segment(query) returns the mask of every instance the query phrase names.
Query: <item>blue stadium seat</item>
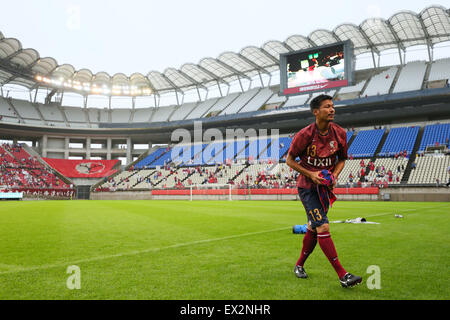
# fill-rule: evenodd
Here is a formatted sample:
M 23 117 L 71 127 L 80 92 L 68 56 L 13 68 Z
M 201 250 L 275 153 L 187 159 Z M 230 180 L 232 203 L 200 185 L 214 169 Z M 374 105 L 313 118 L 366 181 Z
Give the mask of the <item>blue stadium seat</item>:
M 347 136 L 347 144 L 348 144 L 350 140 L 353 135 L 353 131 L 348 131 L 346 132 Z
M 432 146 L 436 144 L 436 142 L 439 144 L 445 144 L 450 145 L 450 122 L 445 124 L 439 124 L 429 125 L 425 126 L 423 137 L 418 151 L 422 152 L 426 150 L 427 146 Z
M 376 129 L 372 130 L 367 130 L 359 131 L 356 136 L 348 150 L 348 156 L 352 155 L 355 158 L 372 157 L 374 154 L 383 136 L 385 129 Z
M 397 153 L 402 152 L 405 150 L 407 151 L 407 155 L 410 155 L 413 149 L 419 130 L 419 126 L 414 126 L 412 127 L 408 127 L 392 128 L 389 133 L 380 153 L 379 152 L 379 156 L 387 157 L 395 155 Z
M 149 155 L 137 163 L 135 166 L 136 169 L 141 169 L 146 167 L 150 165 L 155 159 L 159 157 L 165 152 L 167 148 L 165 147 L 161 147 L 163 148 L 159 148 Z

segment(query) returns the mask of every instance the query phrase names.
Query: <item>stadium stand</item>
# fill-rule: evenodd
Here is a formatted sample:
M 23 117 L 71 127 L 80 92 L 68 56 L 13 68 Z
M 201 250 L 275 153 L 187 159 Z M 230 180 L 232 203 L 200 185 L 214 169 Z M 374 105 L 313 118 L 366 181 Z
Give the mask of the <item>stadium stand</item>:
M 421 156 L 415 159 L 416 164 L 415 169 L 412 169 L 408 181 L 409 184 L 426 184 L 441 185 L 446 183 L 449 178 L 449 175 L 447 169 L 450 165 L 450 155 L 439 155 L 435 156 L 432 155 L 428 156 Z
M 351 131 L 347 131 L 346 133 L 347 139 L 347 144 L 349 144 L 349 142 L 351 139 L 354 133 L 354 132 L 350 130 Z
M 166 147 L 162 147 L 160 148 L 159 148 L 149 155 L 137 163 L 136 163 L 134 167 L 138 169 L 148 167 L 157 159 L 163 155 L 163 154 L 168 152 L 169 150 L 170 149 Z
M 38 103 L 37 105 L 40 112 L 45 120 L 53 123 L 54 122 L 64 122 L 64 118 L 60 110 L 57 106 L 56 104 L 45 105 L 43 104 Z
M 406 127 L 394 128 L 390 129 L 389 133 L 380 153 L 379 152 L 378 156 L 393 156 L 398 153 L 406 151 L 409 156 L 412 151 L 420 128 L 417 126 L 412 127 Z
M 358 132 L 353 142 L 348 149 L 348 154 L 354 157 L 370 157 L 374 156 L 374 154 L 385 132 L 385 129 L 375 129 L 371 130 L 363 130 Z
M 361 169 L 361 160 L 359 159 L 349 159 L 347 160 L 346 160 L 344 168 L 338 178 L 337 183 L 339 185 L 344 185 L 353 183 L 356 185 L 358 177 L 358 172 L 360 175 Z
M 64 107 L 63 110 L 65 113 L 67 119 L 70 119 L 70 122 L 75 122 L 86 123 L 88 120 L 88 118 L 84 109 L 76 107 Z
M 376 185 L 385 181 L 390 185 L 395 184 L 400 184 L 406 169 L 409 159 L 405 157 L 400 157 L 396 158 L 379 158 L 374 161 L 375 170 L 370 171 L 367 175 L 367 181 Z
M 381 95 L 388 94 L 391 87 L 394 79 L 398 70 L 398 67 L 394 66 L 371 77 L 368 84 L 366 88 L 362 94 L 363 97 Z
M 259 90 L 260 89 L 252 89 L 250 90 L 238 95 L 236 99 L 235 99 L 226 107 L 219 113 L 223 115 L 230 114 L 234 114 L 239 112 L 244 106 L 248 104 L 250 100 L 254 98 L 257 94 Z
M 111 122 L 114 123 L 128 123 L 131 115 L 131 110 L 129 109 L 112 109 L 111 112 Z
M 273 94 L 265 104 L 265 105 L 267 108 L 268 109 L 277 109 L 283 105 L 287 99 L 286 96 L 281 95 L 280 97 L 276 92 L 275 94 Z
M 19 122 L 18 116 L 15 111 L 12 107 L 8 102 L 7 100 L 2 97 L 0 97 L 0 114 L 2 117 L 2 121 L 9 122 L 15 122 L 15 123 Z
M 254 111 L 256 111 L 260 108 L 266 104 L 270 97 L 274 94 L 272 90 L 269 89 L 271 88 L 263 88 L 245 105 L 239 110 L 239 113 L 249 112 Z
M 153 108 L 143 108 L 141 109 L 135 109 L 134 113 L 132 115 L 132 122 L 137 123 L 144 122 L 148 122 L 152 116 L 154 111 Z
M 432 146 L 446 145 L 448 147 L 450 146 L 449 142 L 450 138 L 450 123 L 443 124 L 437 124 L 429 125 L 425 126 L 424 133 L 423 137 L 420 144 L 418 152 L 423 154 L 427 147 Z
M 240 94 L 241 93 L 233 93 L 219 99 L 207 112 L 203 114 L 203 117 L 212 116 L 218 115 L 220 113 L 228 107 Z
M 203 117 L 218 101 L 220 99 L 216 98 L 212 98 L 199 103 L 197 106 L 185 119 L 194 119 Z
M 11 144 L 2 144 L 0 147 L 0 185 L 3 190 L 6 189 L 25 192 L 27 194 L 36 194 L 60 196 L 64 195 L 68 196 L 73 195 L 73 188 L 62 180 L 49 168 L 41 164 L 35 156 L 33 157 L 19 144 L 9 145 Z
M 104 183 L 100 188 L 118 190 L 130 190 L 184 188 L 198 184 L 231 184 L 241 188 L 295 188 L 296 173 L 283 162 L 292 140 L 293 135 L 279 137 L 279 152 L 277 156 L 271 157 L 273 141 L 269 138 L 250 139 L 232 142 L 216 142 L 199 146 L 194 152 L 194 145 L 176 146 L 180 151 L 173 152 L 176 158 L 172 159 L 172 149 L 162 146 L 137 163 L 132 171 L 125 171 Z M 338 186 L 355 187 L 368 187 L 373 186 L 384 187 L 401 184 L 409 163 L 409 156 L 415 143 L 420 127 L 417 125 L 391 128 L 383 146 L 377 146 L 386 130 L 382 129 L 352 131 L 347 131 L 347 142 L 355 133 L 355 138 L 350 145 L 349 152 L 350 156 L 337 182 Z M 426 162 L 422 159 L 434 159 L 434 157 L 418 157 L 417 161 L 421 168 L 429 167 L 427 173 L 440 172 L 439 180 L 445 182 L 447 163 L 437 160 Z M 435 178 L 431 178 L 425 173 L 418 174 L 421 170 L 414 169 L 407 183 L 423 185 L 436 184 Z M 434 132 L 431 128 L 443 125 L 432 125 L 427 131 Z M 376 148 L 381 147 L 381 153 L 375 154 Z M 183 159 L 183 152 L 187 152 L 187 156 Z
M 340 89 L 337 95 L 338 100 L 342 100 L 359 98 L 364 87 L 367 81 L 368 80 L 363 80 L 352 86 L 350 86 L 344 87 Z
M 24 100 L 11 99 L 11 103 L 13 104 L 14 108 L 18 113 L 22 119 L 29 119 L 38 120 L 42 125 L 42 120 L 38 112 L 34 106 L 29 102 Z
M 409 62 L 401 68 L 400 74 L 393 90 L 393 93 L 403 92 L 407 91 L 420 90 L 422 87 L 423 82 L 427 66 L 425 61 L 415 61 L 413 62 Z
M 177 106 L 170 106 L 166 107 L 162 107 L 156 108 L 156 109 L 151 119 L 152 122 L 159 122 L 168 121 L 168 120 L 172 113 L 176 110 Z
M 446 58 L 444 59 L 440 59 L 432 62 L 430 72 L 428 79 L 428 81 L 450 80 L 450 58 Z
M 302 106 L 309 100 L 310 95 L 308 94 L 302 94 L 304 95 L 293 96 L 289 97 L 283 106 L 283 108 Z
M 185 103 L 187 104 L 183 104 L 179 107 L 178 107 L 169 120 L 172 121 L 182 120 L 188 116 L 197 106 L 197 103 Z

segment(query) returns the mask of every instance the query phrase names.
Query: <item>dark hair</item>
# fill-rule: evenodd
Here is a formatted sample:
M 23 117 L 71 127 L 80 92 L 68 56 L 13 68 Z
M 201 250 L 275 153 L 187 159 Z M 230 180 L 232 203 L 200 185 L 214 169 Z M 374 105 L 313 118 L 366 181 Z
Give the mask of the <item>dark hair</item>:
M 324 100 L 332 100 L 332 97 L 328 95 L 324 94 L 321 94 L 313 99 L 310 103 L 310 108 L 312 112 L 315 109 L 319 109 L 321 104 Z

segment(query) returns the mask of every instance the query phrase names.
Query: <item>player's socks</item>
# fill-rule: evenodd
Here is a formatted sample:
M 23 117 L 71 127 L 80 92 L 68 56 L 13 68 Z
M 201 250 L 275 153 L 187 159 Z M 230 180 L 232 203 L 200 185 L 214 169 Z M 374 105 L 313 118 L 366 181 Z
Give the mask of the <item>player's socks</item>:
M 317 243 L 317 233 L 307 229 L 307 231 L 303 239 L 303 245 L 300 258 L 298 260 L 296 265 L 301 266 L 303 266 L 305 262 L 308 257 L 313 251 Z
M 323 232 L 317 234 L 319 244 L 322 250 L 330 262 L 337 273 L 339 278 L 341 278 L 347 273 L 345 270 L 341 265 L 337 256 L 337 253 L 329 232 Z

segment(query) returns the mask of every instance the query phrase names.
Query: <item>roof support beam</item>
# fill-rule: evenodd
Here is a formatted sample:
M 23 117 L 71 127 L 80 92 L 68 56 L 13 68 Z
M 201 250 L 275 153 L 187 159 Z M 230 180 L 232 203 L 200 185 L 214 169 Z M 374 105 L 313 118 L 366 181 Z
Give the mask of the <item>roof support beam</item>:
M 386 21 L 386 23 L 393 36 L 396 41 L 396 45 L 397 44 L 400 61 L 401 64 L 404 64 L 402 60 L 406 60 L 401 58 L 401 51 L 405 52 L 406 50 L 402 42 L 393 28 L 389 21 Z
M 225 68 L 231 71 L 239 76 L 240 76 L 250 81 L 252 80 L 248 77 L 248 76 L 241 72 L 237 70 L 231 66 L 217 59 L 214 59 L 216 62 Z
M 269 72 L 264 68 L 258 65 L 241 54 L 239 52 L 237 55 L 243 60 L 252 66 L 257 70 L 258 70 L 258 73 L 262 72 L 268 75 L 270 75 L 270 72 Z
M 178 72 L 185 77 L 194 84 L 197 88 L 197 91 L 199 86 L 206 90 L 206 88 L 203 84 L 196 81 L 188 75 L 182 71 L 178 69 L 177 72 Z
M 219 77 L 211 72 L 200 65 L 199 64 L 195 66 L 197 67 L 204 72 L 210 76 L 210 77 L 219 82 L 219 81 L 227 85 L 228 85 L 228 82 L 223 79 L 224 78 Z
M 421 25 L 425 35 L 426 39 L 429 60 L 431 63 L 433 58 L 432 49 L 432 45 L 430 36 L 422 19 L 420 15 L 417 15 L 417 17 Z
M 369 46 L 373 52 L 377 53 L 377 55 L 380 55 L 380 53 L 379 51 L 367 35 L 360 26 L 358 26 L 358 30 L 359 30 L 361 34 L 368 43 Z

